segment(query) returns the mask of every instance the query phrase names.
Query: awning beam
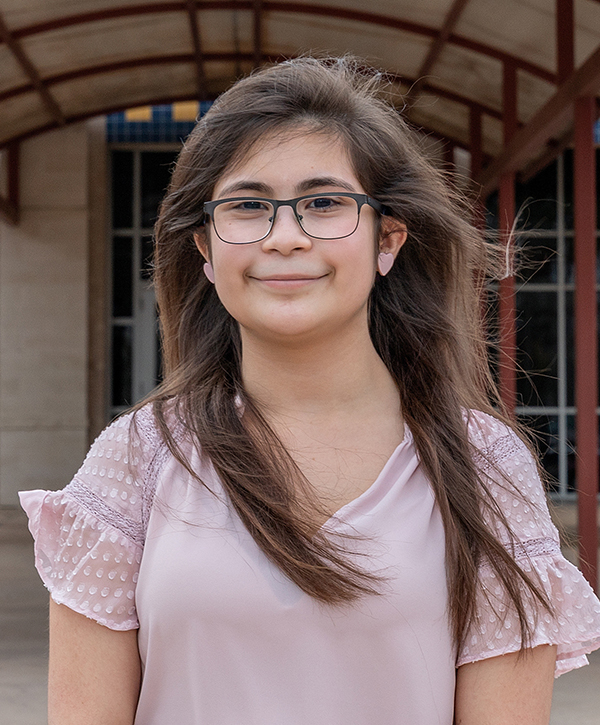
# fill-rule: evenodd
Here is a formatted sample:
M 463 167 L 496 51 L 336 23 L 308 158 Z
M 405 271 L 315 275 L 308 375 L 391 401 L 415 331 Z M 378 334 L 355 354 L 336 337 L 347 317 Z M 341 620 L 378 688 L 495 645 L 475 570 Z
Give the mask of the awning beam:
M 40 96 L 44 105 L 58 125 L 65 125 L 65 120 L 64 115 L 56 102 L 44 84 L 37 70 L 29 58 L 24 51 L 19 41 L 15 39 L 7 27 L 1 14 L 0 15 L 0 40 L 6 44 Z
M 277 0 L 262 0 L 263 10 L 281 13 L 294 13 L 334 18 L 342 18 L 356 22 L 391 28 L 435 39 L 439 33 L 439 29 L 410 21 L 397 16 L 392 16 L 339 6 L 332 6 Z M 16 29 L 13 34 L 16 39 L 80 24 L 115 18 L 180 11 L 186 4 L 180 0 L 171 0 L 167 2 L 156 2 L 107 8 L 55 18 L 36 24 Z M 556 75 L 543 67 L 519 57 L 510 54 L 498 48 L 451 32 L 447 42 L 500 61 L 513 60 L 519 69 L 552 83 L 556 83 Z M 253 10 L 255 0 L 203 0 L 199 10 Z
M 557 80 L 559 84 L 563 83 L 570 77 L 574 70 L 574 0 L 556 0 L 556 46 L 557 68 Z
M 262 63 L 263 45 L 262 39 L 263 33 L 263 0 L 253 0 L 253 42 L 254 64 L 255 68 L 259 68 Z
M 417 79 L 407 96 L 407 104 L 411 104 L 420 94 L 426 78 L 430 73 L 438 60 L 444 47 L 448 42 L 462 14 L 470 0 L 454 0 L 446 16 L 439 33 L 431 45 L 427 54 L 417 74 Z
M 584 96 L 596 96 L 600 86 L 600 46 L 577 71 L 573 73 L 550 99 L 534 116 L 531 121 L 516 132 L 503 151 L 481 174 L 479 181 L 483 188 L 483 193 L 487 195 L 497 187 L 501 174 L 509 172 L 516 172 L 525 166 L 550 141 L 564 134 L 568 126 L 572 124 L 575 99 Z
M 200 31 L 197 16 L 197 6 L 195 0 L 186 0 L 186 5 L 189 21 L 194 53 L 196 74 L 197 90 L 198 100 L 206 100 L 206 83 L 204 65 L 204 60 L 201 42 Z
M 0 217 L 10 224 L 15 225 L 19 224 L 20 215 L 19 192 L 19 144 L 15 142 L 10 144 L 6 149 L 7 161 L 7 197 L 0 196 Z

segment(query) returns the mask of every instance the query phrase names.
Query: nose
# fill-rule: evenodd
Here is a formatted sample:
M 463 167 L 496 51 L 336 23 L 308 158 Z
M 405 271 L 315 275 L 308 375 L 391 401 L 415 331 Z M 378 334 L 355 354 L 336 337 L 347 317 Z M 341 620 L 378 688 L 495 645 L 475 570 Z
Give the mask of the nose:
M 263 251 L 276 250 L 285 255 L 289 254 L 296 249 L 309 249 L 312 245 L 312 240 L 302 229 L 291 206 L 281 206 L 277 211 L 274 223 L 270 233 L 262 243 Z

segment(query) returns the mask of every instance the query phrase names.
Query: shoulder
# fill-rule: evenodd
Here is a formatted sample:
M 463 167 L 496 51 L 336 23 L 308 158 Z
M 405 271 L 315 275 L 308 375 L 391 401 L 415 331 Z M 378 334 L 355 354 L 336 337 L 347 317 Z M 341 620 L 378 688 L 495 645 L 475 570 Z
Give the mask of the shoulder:
M 558 541 L 558 535 L 549 515 L 546 492 L 538 462 L 532 450 L 509 425 L 491 415 L 478 411 L 468 411 L 468 430 L 475 463 L 480 475 L 481 484 L 489 498 L 491 505 L 486 514 L 494 520 L 493 512 L 501 513 L 509 524 L 513 533 L 519 541 L 534 539 Z M 504 539 L 506 535 L 505 527 L 496 520 L 493 525 L 499 536 Z
M 159 473 L 170 453 L 156 420 L 151 404 L 119 417 L 103 430 L 93 443 L 82 465 L 64 491 L 79 502 L 85 509 L 111 524 L 119 523 L 119 528 L 128 532 L 132 539 L 143 543 L 145 530 Z
M 516 457 L 527 457 L 530 461 L 534 460 L 530 449 L 511 427 L 501 420 L 487 413 L 476 410 L 470 410 L 465 415 L 467 421 L 468 433 L 470 442 L 474 448 L 475 456 L 489 457 L 496 463 Z
M 147 404 L 139 410 L 129 412 L 117 418 L 100 433 L 93 443 L 79 473 L 89 467 L 89 461 L 98 461 L 98 475 L 105 476 L 111 465 L 117 464 L 126 465 L 130 467 L 146 466 L 161 446 L 162 438 L 151 404 Z
M 467 416 L 468 434 L 475 463 L 484 480 L 490 480 L 500 485 L 512 484 L 513 489 L 518 489 L 529 498 L 545 502 L 545 494 L 540 476 L 540 467 L 533 448 L 522 439 L 512 427 L 491 415 L 479 411 L 471 410 Z

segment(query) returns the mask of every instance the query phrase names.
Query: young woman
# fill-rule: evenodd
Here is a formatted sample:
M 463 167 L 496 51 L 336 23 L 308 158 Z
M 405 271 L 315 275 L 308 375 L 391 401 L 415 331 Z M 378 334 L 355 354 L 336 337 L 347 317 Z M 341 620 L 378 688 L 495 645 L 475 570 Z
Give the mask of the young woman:
M 50 724 L 166 725 L 540 725 L 548 723 L 553 676 L 585 664 L 585 654 L 600 645 L 600 604 L 578 571 L 562 558 L 535 461 L 519 433 L 495 409 L 479 315 L 479 281 L 494 258 L 470 223 L 470 213 L 426 160 L 398 113 L 378 98 L 378 79 L 347 60 L 326 61 L 304 58 L 261 70 L 231 87 L 198 124 L 181 151 L 156 229 L 156 276 L 166 367 L 165 381 L 144 405 L 110 425 L 98 438 L 76 477 L 62 492 L 25 492 L 22 497 L 36 541 L 36 563 L 52 595 L 50 618 Z

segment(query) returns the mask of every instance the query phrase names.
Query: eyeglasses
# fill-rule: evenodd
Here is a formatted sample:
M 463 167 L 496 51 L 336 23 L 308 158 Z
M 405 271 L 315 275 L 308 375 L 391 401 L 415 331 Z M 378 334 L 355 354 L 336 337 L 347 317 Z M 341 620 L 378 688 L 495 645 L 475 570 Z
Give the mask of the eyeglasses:
M 271 233 L 276 217 L 278 209 L 283 206 L 289 206 L 293 209 L 296 220 L 304 233 L 313 238 L 326 240 L 339 239 L 350 236 L 358 227 L 361 208 L 367 204 L 381 214 L 390 213 L 386 206 L 365 194 L 340 192 L 332 194 L 313 194 L 286 200 L 279 200 L 251 197 L 227 198 L 204 203 L 204 211 L 210 218 L 217 236 L 224 242 L 231 244 L 250 244 L 263 240 Z

